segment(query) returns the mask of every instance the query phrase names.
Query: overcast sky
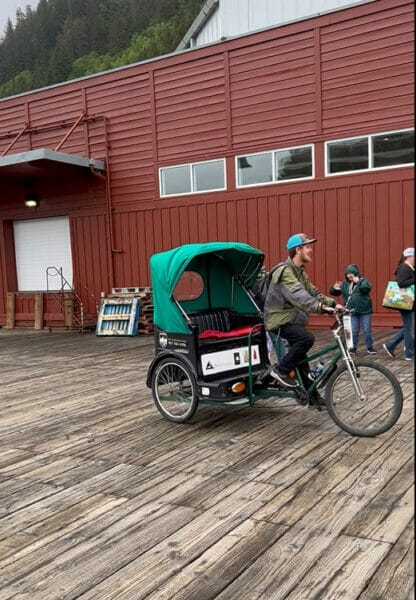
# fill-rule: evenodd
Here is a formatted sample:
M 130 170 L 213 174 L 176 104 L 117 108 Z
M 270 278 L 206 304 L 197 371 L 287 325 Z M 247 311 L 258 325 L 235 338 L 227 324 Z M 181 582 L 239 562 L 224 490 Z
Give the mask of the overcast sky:
M 14 25 L 15 21 L 15 15 L 18 8 L 25 10 L 27 5 L 29 5 L 34 9 L 37 7 L 39 0 L 0 0 L 0 38 L 3 34 L 9 17 Z

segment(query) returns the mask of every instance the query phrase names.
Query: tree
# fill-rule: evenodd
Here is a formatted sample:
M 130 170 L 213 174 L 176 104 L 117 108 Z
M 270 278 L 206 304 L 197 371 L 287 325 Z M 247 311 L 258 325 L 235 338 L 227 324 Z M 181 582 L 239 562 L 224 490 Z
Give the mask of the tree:
M 40 0 L 36 11 L 27 6 L 25 11 L 19 9 L 16 14 L 16 26 L 8 21 L 3 39 L 0 43 L 0 95 L 5 96 L 52 84 L 160 55 L 173 51 L 202 5 L 204 0 Z

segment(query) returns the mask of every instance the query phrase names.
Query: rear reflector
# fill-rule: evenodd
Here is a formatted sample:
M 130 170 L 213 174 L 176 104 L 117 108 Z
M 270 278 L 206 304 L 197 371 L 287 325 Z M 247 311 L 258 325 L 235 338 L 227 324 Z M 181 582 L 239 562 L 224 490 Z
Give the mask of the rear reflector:
M 240 393 L 246 390 L 246 386 L 244 382 L 237 382 L 232 385 L 231 389 L 233 393 Z

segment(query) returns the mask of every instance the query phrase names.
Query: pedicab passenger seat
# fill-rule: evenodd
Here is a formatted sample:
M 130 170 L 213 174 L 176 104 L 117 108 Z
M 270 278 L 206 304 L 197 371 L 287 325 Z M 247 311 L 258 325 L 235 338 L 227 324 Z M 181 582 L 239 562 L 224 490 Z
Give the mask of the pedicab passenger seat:
M 218 309 L 206 310 L 192 313 L 188 313 L 191 323 L 197 328 L 199 340 L 208 342 L 211 340 L 216 340 L 246 336 L 252 331 L 253 334 L 260 332 L 262 321 L 259 315 L 252 314 L 238 313 L 228 308 L 216 308 Z M 256 325 L 259 326 L 253 330 Z

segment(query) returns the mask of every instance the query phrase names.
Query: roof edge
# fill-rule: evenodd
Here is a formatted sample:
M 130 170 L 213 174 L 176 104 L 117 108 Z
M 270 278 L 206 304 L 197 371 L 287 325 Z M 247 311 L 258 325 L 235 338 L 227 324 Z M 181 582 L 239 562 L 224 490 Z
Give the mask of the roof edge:
M 70 154 L 44 148 L 37 149 L 14 154 L 5 155 L 0 157 L 0 168 L 40 160 L 46 160 L 87 168 L 91 167 L 98 171 L 105 171 L 105 162 L 102 160 L 90 158 L 75 154 Z
M 219 7 L 219 0 L 206 0 L 206 1 L 201 10 L 187 31 L 178 45 L 175 51 L 185 50 L 188 46 L 189 42 L 200 32 L 211 16 Z

